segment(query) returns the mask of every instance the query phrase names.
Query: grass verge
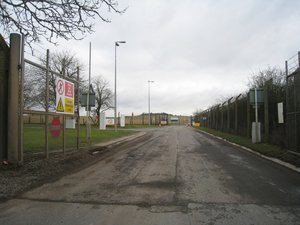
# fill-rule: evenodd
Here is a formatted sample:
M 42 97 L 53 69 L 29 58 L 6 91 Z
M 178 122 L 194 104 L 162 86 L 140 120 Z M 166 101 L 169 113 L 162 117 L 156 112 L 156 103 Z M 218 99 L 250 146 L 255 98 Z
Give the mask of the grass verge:
M 24 152 L 40 152 L 44 151 L 45 147 L 45 130 L 44 125 L 27 126 L 25 125 L 23 130 L 24 138 Z M 130 135 L 134 133 L 134 131 L 126 130 L 119 130 L 116 132 L 113 130 L 100 130 L 96 127 L 92 127 L 91 134 L 91 144 L 95 144 L 126 136 Z M 67 129 L 65 134 L 66 138 L 66 148 L 72 148 L 76 147 L 77 141 L 77 129 Z M 48 140 L 49 138 L 49 149 L 50 151 L 62 149 L 63 143 L 62 130 L 59 137 L 55 138 L 51 136 L 51 132 L 49 130 Z M 80 147 L 84 147 L 87 146 L 86 139 L 86 130 L 85 126 L 80 126 Z
M 199 129 L 206 132 L 222 138 L 234 143 L 244 146 L 264 155 L 270 157 L 279 159 L 285 162 L 289 163 L 298 167 L 300 167 L 300 156 L 299 156 L 279 147 L 280 146 L 273 145 L 266 143 L 261 143 L 253 144 L 251 139 L 244 137 L 226 133 L 208 128 L 204 127 L 200 127 Z

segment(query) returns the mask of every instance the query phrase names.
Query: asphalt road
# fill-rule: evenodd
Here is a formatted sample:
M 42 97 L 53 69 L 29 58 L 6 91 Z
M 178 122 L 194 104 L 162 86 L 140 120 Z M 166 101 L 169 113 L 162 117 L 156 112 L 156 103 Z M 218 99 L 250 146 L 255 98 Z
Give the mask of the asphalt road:
M 138 139 L 111 149 L 97 164 L 73 174 L 62 178 L 54 183 L 45 184 L 40 187 L 30 191 L 17 198 L 0 204 L 0 224 L 70 224 L 75 225 L 79 224 L 94 225 L 98 224 L 121 225 L 139 225 L 154 224 L 169 225 L 214 224 L 249 224 L 273 225 L 280 224 L 289 225 L 300 224 L 300 174 L 292 171 L 233 146 L 220 140 L 213 138 L 190 127 L 178 126 L 172 126 L 148 130 L 146 135 Z

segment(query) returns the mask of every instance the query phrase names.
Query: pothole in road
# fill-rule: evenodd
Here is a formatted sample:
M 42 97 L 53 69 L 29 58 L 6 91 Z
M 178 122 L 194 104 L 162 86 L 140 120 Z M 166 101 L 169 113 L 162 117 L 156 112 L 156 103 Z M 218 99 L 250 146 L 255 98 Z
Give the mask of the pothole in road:
M 127 157 L 127 159 L 138 159 L 142 157 L 143 156 L 145 155 L 143 153 L 139 153 L 137 154 L 129 154 Z
M 172 189 L 177 186 L 176 185 L 174 181 L 173 180 L 169 181 L 156 181 L 152 182 L 138 183 L 131 183 L 130 186 L 134 186 L 147 187 L 153 188 L 166 189 Z

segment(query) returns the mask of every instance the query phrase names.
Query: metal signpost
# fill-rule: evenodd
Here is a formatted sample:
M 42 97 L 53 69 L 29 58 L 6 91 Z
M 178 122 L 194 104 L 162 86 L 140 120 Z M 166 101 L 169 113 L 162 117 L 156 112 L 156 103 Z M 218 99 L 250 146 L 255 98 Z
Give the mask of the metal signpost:
M 261 124 L 262 123 L 258 122 L 258 106 L 264 103 L 264 91 L 265 90 L 256 88 L 251 90 L 250 91 L 250 104 L 254 106 L 255 112 L 255 122 L 252 123 L 252 143 L 260 143 L 261 141 Z

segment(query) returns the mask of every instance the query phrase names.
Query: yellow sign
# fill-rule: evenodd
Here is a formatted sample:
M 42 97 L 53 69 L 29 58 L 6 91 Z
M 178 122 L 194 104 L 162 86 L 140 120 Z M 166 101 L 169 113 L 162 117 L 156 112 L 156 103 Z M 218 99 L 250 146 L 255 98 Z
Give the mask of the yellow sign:
M 60 112 L 64 112 L 64 109 L 62 100 L 60 97 L 58 104 L 57 103 L 57 107 L 56 111 Z
M 65 98 L 65 112 L 68 113 L 74 113 L 74 100 L 71 98 Z
M 200 122 L 196 123 L 194 123 L 195 128 L 196 127 L 200 127 Z

